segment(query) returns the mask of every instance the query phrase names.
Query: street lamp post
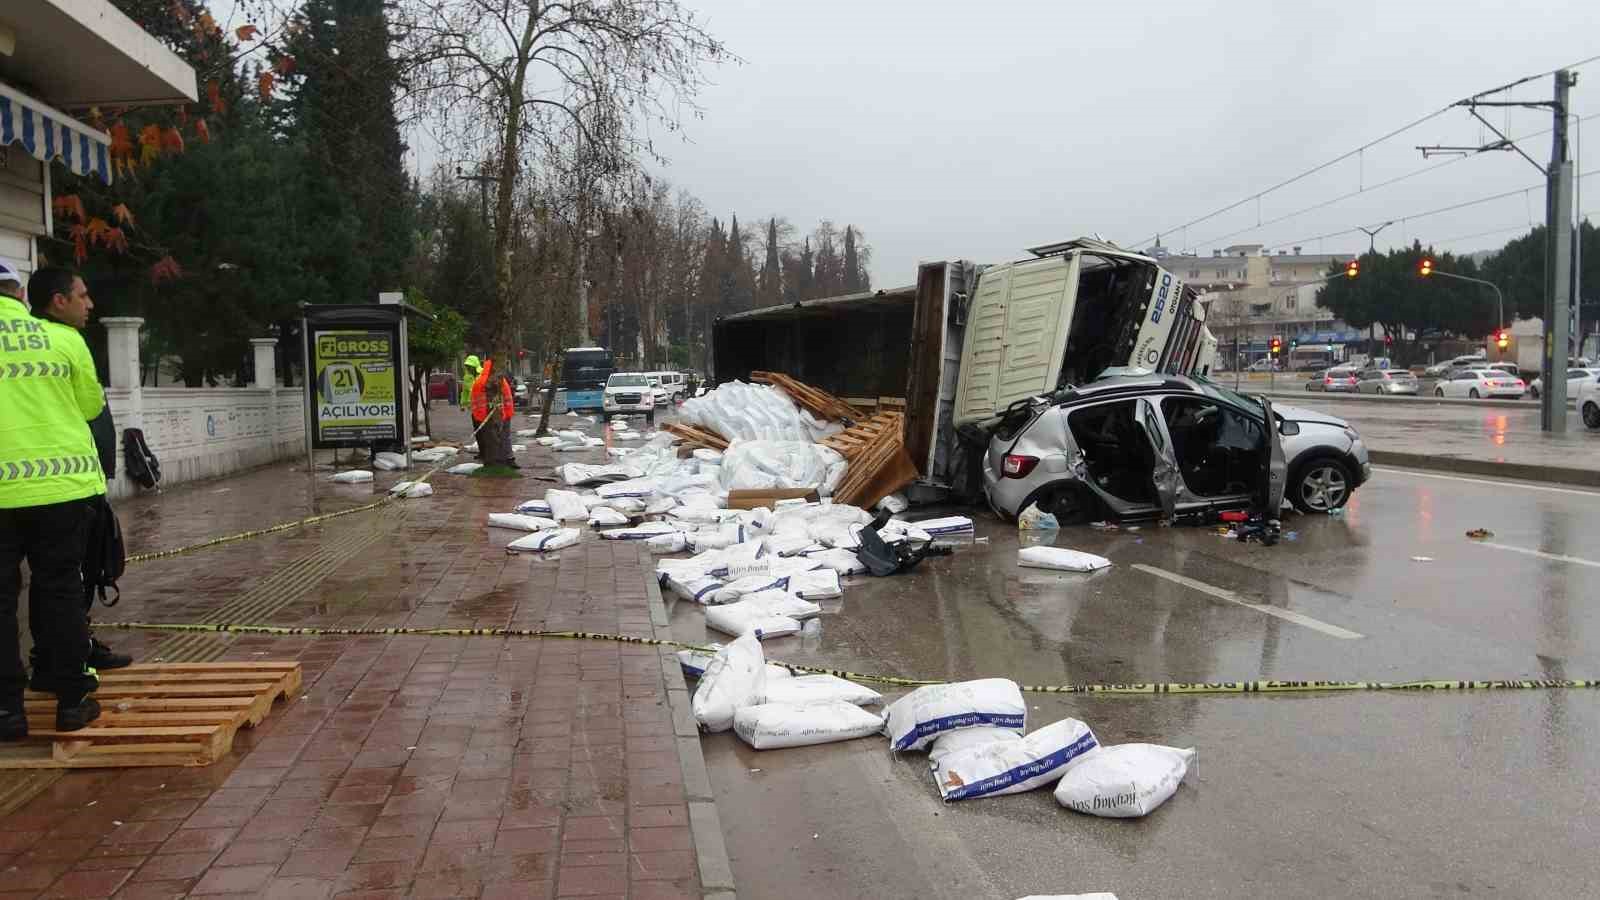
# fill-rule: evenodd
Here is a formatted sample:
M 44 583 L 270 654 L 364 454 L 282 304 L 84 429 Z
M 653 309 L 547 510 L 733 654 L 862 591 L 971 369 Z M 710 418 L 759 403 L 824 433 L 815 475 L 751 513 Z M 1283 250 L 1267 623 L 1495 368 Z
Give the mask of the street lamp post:
M 1490 287 L 1497 295 L 1497 328 L 1502 330 L 1505 326 L 1505 322 L 1503 306 L 1503 294 L 1497 285 L 1487 280 L 1446 272 L 1433 267 L 1430 274 L 1483 285 Z

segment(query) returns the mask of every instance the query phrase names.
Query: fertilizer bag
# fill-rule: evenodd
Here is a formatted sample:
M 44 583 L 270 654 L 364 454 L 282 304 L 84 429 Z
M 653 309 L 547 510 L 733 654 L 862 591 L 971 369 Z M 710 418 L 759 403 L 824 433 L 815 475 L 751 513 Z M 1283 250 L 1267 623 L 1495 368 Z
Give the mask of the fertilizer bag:
M 734 715 L 734 729 L 738 737 L 757 750 L 804 746 L 866 737 L 882 731 L 881 717 L 847 701 L 832 700 L 804 705 L 770 703 L 740 707 Z
M 932 762 L 933 777 L 944 801 L 1026 792 L 1054 781 L 1071 762 L 1094 750 L 1098 745 L 1093 733 L 1085 723 L 1073 718 L 1066 718 L 1025 736 L 1019 741 L 995 741 L 948 754 Z
M 1026 706 L 1017 683 L 1008 679 L 993 678 L 920 687 L 887 708 L 887 731 L 893 751 L 923 750 L 940 734 L 974 726 L 990 726 L 1007 728 L 1020 733 L 1026 728 Z
M 1101 748 L 1076 760 L 1067 767 L 1055 792 L 1055 798 L 1063 806 L 1075 811 L 1103 817 L 1127 818 L 1144 816 L 1158 807 L 1174 794 L 1195 757 L 1197 751 L 1144 743 L 1132 743 Z
M 739 707 L 751 705 L 765 692 L 765 660 L 759 641 L 754 635 L 744 635 L 719 650 L 701 677 L 691 703 L 694 718 L 702 729 L 709 732 L 728 731 L 733 725 L 735 712 Z

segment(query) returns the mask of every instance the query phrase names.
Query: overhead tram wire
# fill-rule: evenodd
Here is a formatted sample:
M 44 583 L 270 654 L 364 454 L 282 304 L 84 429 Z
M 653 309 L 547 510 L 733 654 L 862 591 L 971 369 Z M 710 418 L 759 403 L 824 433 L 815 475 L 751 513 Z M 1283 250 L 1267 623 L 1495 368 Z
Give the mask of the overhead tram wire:
M 1157 232 L 1146 239 L 1133 243 L 1132 247 L 1143 247 L 1158 239 L 1163 234 L 1173 234 L 1239 208 L 1346 160 L 1358 156 L 1373 147 L 1429 121 L 1472 100 L 1510 89 L 1519 85 L 1551 75 L 1558 71 L 1576 69 L 1600 59 L 1600 53 L 1593 56 L 1541 73 L 1526 76 L 1453 102 L 1389 132 L 1358 147 L 1218 209 L 1177 226 Z

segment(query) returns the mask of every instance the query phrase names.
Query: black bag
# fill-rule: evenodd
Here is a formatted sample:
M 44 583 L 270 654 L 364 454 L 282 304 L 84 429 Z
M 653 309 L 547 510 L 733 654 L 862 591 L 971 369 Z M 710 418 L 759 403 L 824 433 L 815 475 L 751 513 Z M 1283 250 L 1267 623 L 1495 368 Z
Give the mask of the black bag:
M 97 594 L 103 606 L 115 606 L 121 595 L 116 582 L 125 571 L 126 557 L 120 522 L 105 496 L 101 495 L 95 501 L 81 570 L 87 607 Z M 111 599 L 107 599 L 107 590 L 111 591 Z
M 875 576 L 884 576 L 903 573 L 912 570 L 927 556 L 943 556 L 952 554 L 951 548 L 928 543 L 914 549 L 905 542 L 899 542 L 892 546 L 886 543 L 878 533 L 892 515 L 886 511 L 878 514 L 871 523 L 861 529 L 859 536 L 860 544 L 857 550 L 857 558 Z
M 126 473 L 131 480 L 148 489 L 157 487 L 161 479 L 161 474 L 159 462 L 147 444 L 141 428 L 125 428 L 123 434 L 123 439 Z

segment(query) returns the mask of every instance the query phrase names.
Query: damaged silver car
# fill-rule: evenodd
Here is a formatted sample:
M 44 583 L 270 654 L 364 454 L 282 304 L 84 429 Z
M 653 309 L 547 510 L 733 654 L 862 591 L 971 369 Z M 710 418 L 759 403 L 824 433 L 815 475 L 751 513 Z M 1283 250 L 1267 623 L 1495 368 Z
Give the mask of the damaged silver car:
M 998 514 L 1012 519 L 1035 502 L 1065 525 L 1107 518 L 1116 520 L 1165 519 L 1206 511 L 1254 507 L 1276 511 L 1286 498 L 1304 513 L 1324 513 L 1345 506 L 1354 490 L 1370 477 L 1369 455 L 1357 431 L 1336 417 L 1288 406 L 1275 407 L 1267 398 L 1240 394 L 1202 378 L 1147 374 L 1115 375 L 1013 403 L 992 432 L 983 471 L 987 499 Z

